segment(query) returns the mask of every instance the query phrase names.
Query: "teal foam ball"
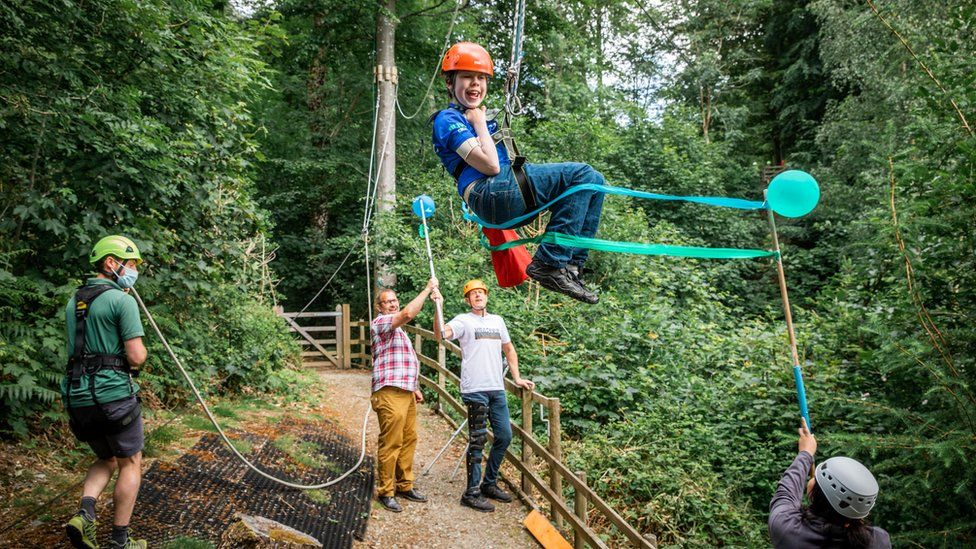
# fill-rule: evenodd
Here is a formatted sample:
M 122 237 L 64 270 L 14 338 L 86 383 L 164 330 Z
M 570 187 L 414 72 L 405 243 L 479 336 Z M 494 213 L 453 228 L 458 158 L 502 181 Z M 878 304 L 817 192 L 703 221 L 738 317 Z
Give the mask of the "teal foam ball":
M 435 211 L 435 207 L 433 199 L 427 194 L 417 196 L 413 201 L 412 208 L 414 215 L 422 218 L 424 217 L 428 218 L 432 217 Z
M 794 218 L 804 216 L 813 210 L 819 202 L 820 190 L 818 183 L 810 174 L 800 170 L 787 170 L 774 177 L 767 190 L 766 199 L 771 209 L 778 214 L 785 217 Z

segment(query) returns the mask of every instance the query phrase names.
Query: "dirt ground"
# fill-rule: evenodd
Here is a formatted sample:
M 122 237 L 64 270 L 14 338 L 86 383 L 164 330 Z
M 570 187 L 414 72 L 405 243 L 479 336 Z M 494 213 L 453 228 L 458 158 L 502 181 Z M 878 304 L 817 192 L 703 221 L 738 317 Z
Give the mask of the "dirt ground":
M 496 503 L 495 513 L 480 513 L 458 504 L 466 480 L 463 464 L 453 481 L 448 480 L 465 450 L 465 439 L 460 435 L 425 477 L 420 474 L 449 439 L 454 429 L 427 405 L 418 406 L 419 439 L 415 459 L 416 488 L 429 497 L 429 502 L 421 504 L 401 500 L 405 512 L 392 514 L 374 501 L 364 540 L 353 544 L 356 549 L 373 548 L 535 548 L 540 547 L 521 524 L 529 510 L 517 500 L 508 504 Z M 81 480 L 90 457 L 85 449 L 81 447 L 77 465 L 69 468 L 63 464 L 18 454 L 21 447 L 11 442 L 0 444 L 0 490 L 5 502 L 0 508 L 0 523 L 8 525 L 25 514 L 28 506 L 15 506 L 16 500 L 29 499 L 29 504 L 51 497 L 52 501 L 12 530 L 0 533 L 0 546 L 21 546 L 27 532 L 49 535 L 52 540 L 63 540 L 63 521 L 76 509 L 79 486 L 71 486 Z M 363 415 L 369 406 L 371 372 L 359 370 L 319 370 L 321 385 L 312 389 L 302 402 L 274 406 L 270 411 L 256 410 L 238 420 L 244 430 L 257 432 L 269 428 L 263 416 L 287 414 L 298 417 L 329 418 L 338 421 L 351 443 L 357 447 L 361 439 Z M 165 461 L 174 461 L 191 447 L 203 432 L 183 425 L 180 439 L 166 445 Z M 375 414 L 370 410 L 367 431 L 367 451 L 375 457 L 378 428 Z M 75 444 L 66 433 L 52 432 L 42 436 L 51 439 L 40 446 Z M 105 510 L 110 504 L 110 488 L 100 501 Z M 161 419 L 147 423 L 147 430 L 152 430 Z M 145 459 L 144 470 L 148 470 L 154 459 Z M 511 465 L 503 465 L 503 471 L 514 474 Z M 31 489 L 38 485 L 51 488 L 38 491 Z M 178 423 L 188 423 L 182 417 Z
M 365 541 L 355 543 L 355 548 L 535 548 L 540 547 L 521 524 L 529 510 L 516 500 L 508 504 L 495 502 L 496 512 L 481 513 L 460 505 L 459 501 L 465 482 L 463 464 L 453 482 L 449 479 L 465 448 L 465 439 L 460 435 L 425 477 L 420 475 L 453 433 L 451 426 L 427 405 L 418 406 L 418 423 L 419 439 L 415 457 L 416 489 L 429 497 L 429 501 L 423 504 L 401 501 L 405 512 L 393 513 L 374 503 L 368 524 Z M 353 438 L 359 440 L 364 410 L 369 406 L 370 373 L 363 371 L 321 371 L 323 381 L 329 385 L 335 401 L 341 405 L 341 421 Z M 378 428 L 375 414 L 370 412 L 367 434 L 368 451 L 375 456 Z

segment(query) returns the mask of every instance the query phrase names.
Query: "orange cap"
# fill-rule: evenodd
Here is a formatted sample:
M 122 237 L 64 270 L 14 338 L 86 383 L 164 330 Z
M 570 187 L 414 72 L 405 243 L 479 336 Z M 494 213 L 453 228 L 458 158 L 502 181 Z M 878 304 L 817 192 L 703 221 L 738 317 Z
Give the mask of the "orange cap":
M 452 46 L 447 52 L 442 62 L 442 72 L 456 71 L 460 70 L 478 72 L 493 76 L 493 64 L 489 53 L 480 45 L 470 42 L 459 42 Z

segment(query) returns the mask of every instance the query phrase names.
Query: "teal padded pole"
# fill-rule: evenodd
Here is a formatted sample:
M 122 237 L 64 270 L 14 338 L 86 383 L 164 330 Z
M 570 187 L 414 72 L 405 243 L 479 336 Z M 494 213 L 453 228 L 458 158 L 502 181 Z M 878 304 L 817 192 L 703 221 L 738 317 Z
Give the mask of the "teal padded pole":
M 785 275 L 775 222 L 773 209 L 768 209 L 767 214 L 773 241 L 779 282 L 793 363 L 793 371 L 801 416 L 805 419 L 808 428 L 812 432 L 812 424 L 810 420 L 805 390 L 802 375 L 788 294 Z

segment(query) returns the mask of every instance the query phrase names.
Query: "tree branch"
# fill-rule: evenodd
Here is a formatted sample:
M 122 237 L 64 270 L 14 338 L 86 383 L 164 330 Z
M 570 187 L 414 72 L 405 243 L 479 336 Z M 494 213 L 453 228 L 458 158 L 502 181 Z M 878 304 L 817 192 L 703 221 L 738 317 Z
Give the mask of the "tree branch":
M 882 16 L 872 1 L 873 0 L 866 0 L 867 4 L 882 23 L 896 36 L 918 64 L 945 95 L 955 110 L 963 125 L 967 132 L 972 136 L 976 134 L 955 101 L 941 83 L 932 72 L 919 58 L 903 36 Z

